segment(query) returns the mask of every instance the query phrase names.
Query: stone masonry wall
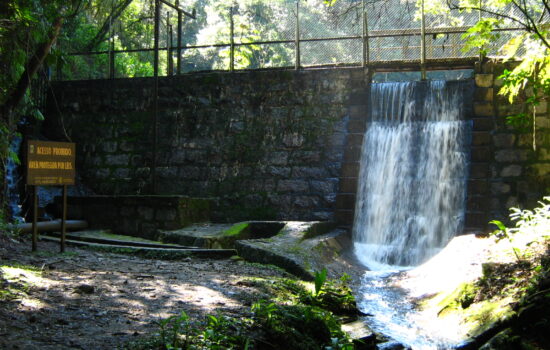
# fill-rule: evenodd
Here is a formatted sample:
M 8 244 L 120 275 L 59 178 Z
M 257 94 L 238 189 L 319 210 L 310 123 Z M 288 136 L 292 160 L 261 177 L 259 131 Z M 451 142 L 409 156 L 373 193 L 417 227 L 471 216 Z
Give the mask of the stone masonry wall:
M 157 194 L 169 194 L 219 198 L 217 207 L 218 219 L 276 219 L 333 220 L 350 109 L 356 104 L 365 103 L 365 74 L 363 68 L 343 69 L 296 71 L 265 71 L 230 73 L 206 73 L 163 78 L 159 79 L 159 98 L 157 172 Z M 77 146 L 77 170 L 83 180 L 96 194 L 123 195 L 151 193 L 150 178 L 153 155 L 153 78 L 65 82 L 54 84 L 55 101 L 50 95 L 45 128 L 51 138 L 63 139 L 55 133 L 64 129 Z
M 541 197 L 550 193 L 550 121 L 547 102 L 540 103 L 536 111 L 536 151 L 532 147 L 532 125 L 522 129 L 513 127 L 506 123 L 506 117 L 520 113 L 528 113 L 531 117 L 533 112 L 524 105 L 525 96 L 510 104 L 505 96 L 497 95 L 502 82 L 498 77 L 503 73 L 504 69 L 513 69 L 513 64 L 503 64 L 487 63 L 477 67 L 475 78 L 476 86 L 473 123 L 474 127 L 472 143 L 470 179 L 468 185 L 468 206 L 467 227 L 485 227 L 490 219 L 507 219 L 510 207 L 517 206 L 524 208 L 533 208 Z
M 68 216 L 73 219 L 86 220 L 92 229 L 104 229 L 109 228 L 112 232 L 151 239 L 157 239 L 157 230 L 173 230 L 182 228 L 191 224 L 209 221 L 210 203 L 207 199 L 190 198 L 183 196 L 168 195 L 164 196 L 122 195 L 116 196 L 98 195 L 100 196 L 68 197 Z M 57 215 L 61 216 L 61 197 L 56 197 Z
M 368 76 L 362 68 L 339 68 L 301 71 L 261 71 L 230 73 L 217 72 L 161 78 L 159 89 L 159 140 L 157 158 L 157 194 L 168 194 L 219 198 L 212 211 L 213 220 L 267 219 L 334 220 L 350 225 L 353 221 L 361 143 L 368 119 Z M 143 78 L 69 82 L 54 84 L 55 101 L 50 97 L 45 128 L 52 139 L 65 139 L 55 132 L 65 129 L 77 146 L 77 170 L 84 182 L 98 194 L 118 195 L 151 194 L 150 175 L 152 161 L 153 79 Z M 507 218 L 509 206 L 532 207 L 550 188 L 550 121 L 546 101 L 537 108 L 537 149 L 533 151 L 531 129 L 518 130 L 505 124 L 505 117 L 521 112 L 528 112 L 521 99 L 511 106 L 498 92 L 501 82 L 498 78 L 506 66 L 502 64 L 486 63 L 476 67 L 472 122 L 473 127 L 466 213 L 466 230 L 485 230 L 489 220 Z

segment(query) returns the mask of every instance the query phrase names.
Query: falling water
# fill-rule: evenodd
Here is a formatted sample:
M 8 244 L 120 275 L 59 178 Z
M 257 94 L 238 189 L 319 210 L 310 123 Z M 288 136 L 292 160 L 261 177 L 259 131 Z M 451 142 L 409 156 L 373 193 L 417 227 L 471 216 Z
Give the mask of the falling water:
M 423 285 L 416 291 L 402 287 L 410 282 L 409 269 L 425 262 L 439 252 L 463 226 L 467 166 L 470 123 L 463 120 L 463 83 L 448 83 L 437 81 L 428 83 L 387 83 L 373 84 L 371 91 L 371 117 L 364 137 L 355 221 L 353 231 L 355 252 L 360 261 L 371 270 L 365 273 L 358 298 L 359 306 L 364 313 L 371 314 L 365 320 L 371 328 L 415 349 L 449 349 L 460 340 L 454 326 L 442 324 L 440 319 L 434 323 L 434 316 L 416 309 L 415 305 L 418 295 L 429 292 L 431 286 Z M 435 258 L 420 268 L 434 265 Z M 445 266 L 454 266 L 446 261 Z
M 11 154 L 7 161 L 6 168 L 6 178 L 9 209 L 10 221 L 23 222 L 18 186 L 20 185 L 21 176 L 19 176 L 18 162 L 15 158 L 19 153 L 22 142 L 22 138 L 16 135 L 13 139 L 10 145 L 9 150 Z
M 385 270 L 401 266 L 413 266 L 424 262 L 442 248 L 462 228 L 467 166 L 467 154 L 464 147 L 469 124 L 463 120 L 463 98 L 460 84 L 447 84 L 441 81 L 426 83 L 387 83 L 373 84 L 371 92 L 371 119 L 364 137 L 356 211 L 353 233 L 357 257 L 372 270 Z

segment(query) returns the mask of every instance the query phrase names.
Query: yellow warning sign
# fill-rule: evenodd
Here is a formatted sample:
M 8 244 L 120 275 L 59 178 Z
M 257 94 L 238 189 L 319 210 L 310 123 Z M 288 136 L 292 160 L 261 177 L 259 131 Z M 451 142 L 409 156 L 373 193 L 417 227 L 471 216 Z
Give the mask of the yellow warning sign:
M 29 141 L 27 153 L 27 185 L 74 185 L 75 171 L 75 143 L 37 141 Z

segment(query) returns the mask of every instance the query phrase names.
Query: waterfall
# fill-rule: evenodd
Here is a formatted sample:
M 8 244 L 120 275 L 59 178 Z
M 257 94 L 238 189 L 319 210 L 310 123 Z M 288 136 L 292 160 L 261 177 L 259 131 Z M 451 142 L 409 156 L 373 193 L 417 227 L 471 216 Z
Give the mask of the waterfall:
M 427 82 L 379 83 L 371 86 L 371 113 L 363 141 L 353 233 L 355 252 L 359 260 L 372 270 L 384 270 L 417 265 L 424 262 L 444 247 L 453 236 L 462 229 L 464 214 L 468 154 L 465 146 L 468 142 L 470 124 L 463 120 L 463 95 L 460 83 Z
M 15 135 L 10 145 L 9 149 L 10 155 L 7 160 L 6 167 L 6 182 L 9 211 L 9 221 L 22 222 L 23 220 L 19 192 L 20 182 L 22 178 L 19 173 L 19 160 L 16 159 L 21 147 L 22 141 L 22 137 L 18 135 Z

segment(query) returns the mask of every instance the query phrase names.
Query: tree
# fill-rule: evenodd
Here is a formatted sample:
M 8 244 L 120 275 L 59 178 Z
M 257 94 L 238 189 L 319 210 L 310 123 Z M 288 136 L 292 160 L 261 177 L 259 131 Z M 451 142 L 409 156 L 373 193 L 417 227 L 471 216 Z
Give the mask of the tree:
M 521 62 L 511 70 L 505 70 L 501 77 L 504 84 L 498 93 L 507 97 L 511 103 L 529 89 L 525 103 L 529 105 L 532 113 L 531 117 L 525 113 L 506 118 L 511 125 L 532 125 L 533 149 L 536 150 L 536 121 L 535 114 L 536 108 L 550 93 L 550 2 L 546 0 L 495 0 L 488 2 L 480 0 L 448 0 L 448 8 L 463 11 L 481 11 L 482 17 L 476 25 L 469 29 L 464 37 L 468 40 L 467 48 L 480 50 L 481 54 L 486 54 L 486 46 L 500 34 L 496 30 L 507 27 L 515 27 L 520 30 L 513 33 L 501 50 L 505 60 L 516 60 Z
M 82 7 L 82 0 L 72 0 L 68 1 L 56 0 L 46 2 L 35 0 L 13 0 L 1 2 L 0 7 L 1 16 L 0 21 L 0 163 L 0 176 L 5 184 L 4 173 L 7 158 L 14 155 L 10 151 L 9 146 L 21 116 L 33 116 L 41 119 L 42 115 L 28 92 L 33 78 L 48 56 L 52 47 L 59 36 L 64 20 L 71 19 Z M 0 214 L 3 213 L 5 191 L 2 185 L 0 192 Z
M 133 0 L 123 0 L 113 5 L 112 10 L 108 14 L 103 24 L 99 30 L 90 42 L 85 46 L 84 51 L 91 51 L 97 47 L 100 43 L 104 41 L 111 28 L 112 24 L 119 18 L 127 7 L 131 4 Z

